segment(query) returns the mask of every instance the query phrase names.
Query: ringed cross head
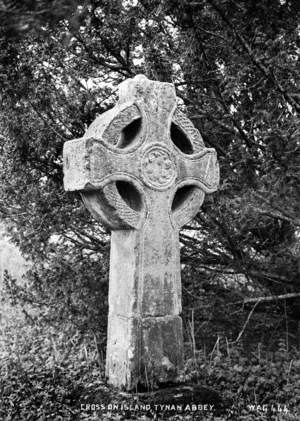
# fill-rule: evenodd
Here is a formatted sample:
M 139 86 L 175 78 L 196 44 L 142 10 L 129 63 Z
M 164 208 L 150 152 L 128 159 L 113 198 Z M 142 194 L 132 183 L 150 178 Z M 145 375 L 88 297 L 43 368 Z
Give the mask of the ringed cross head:
M 92 215 L 112 231 L 111 242 L 108 333 L 106 373 L 110 382 L 117 386 L 132 389 L 139 384 L 162 383 L 175 380 L 182 365 L 181 280 L 180 276 L 179 229 L 196 215 L 203 201 L 205 193 L 210 193 L 218 189 L 219 173 L 215 149 L 205 148 L 200 132 L 177 108 L 174 85 L 148 80 L 145 76 L 139 75 L 132 79 L 128 79 L 119 86 L 119 101 L 115 107 L 98 117 L 88 129 L 83 138 L 67 142 L 64 146 L 64 185 L 66 190 L 80 192 L 86 206 Z

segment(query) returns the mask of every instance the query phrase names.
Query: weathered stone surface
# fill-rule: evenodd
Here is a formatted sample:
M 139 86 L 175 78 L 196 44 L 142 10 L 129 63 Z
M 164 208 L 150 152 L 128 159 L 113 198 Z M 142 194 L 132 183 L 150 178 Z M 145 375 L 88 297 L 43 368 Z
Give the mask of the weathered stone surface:
M 204 199 L 204 194 L 217 190 L 219 175 L 215 150 L 204 146 L 200 133 L 176 107 L 175 90 L 173 84 L 154 82 L 140 75 L 121 83 L 119 90 L 119 101 L 115 107 L 97 118 L 87 131 L 84 137 L 66 143 L 64 149 L 64 180 L 65 190 L 79 190 L 87 207 L 93 216 L 112 230 L 111 243 L 108 338 L 106 372 L 110 383 L 130 390 L 140 384 L 162 383 L 175 380 L 182 365 L 181 283 L 180 275 L 179 228 L 195 216 Z

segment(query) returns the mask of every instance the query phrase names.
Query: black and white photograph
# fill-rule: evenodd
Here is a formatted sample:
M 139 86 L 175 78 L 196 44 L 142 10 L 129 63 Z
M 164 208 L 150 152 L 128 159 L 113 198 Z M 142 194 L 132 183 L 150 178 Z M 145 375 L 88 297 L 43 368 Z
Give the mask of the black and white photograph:
M 0 0 L 0 421 L 300 421 L 300 0 Z

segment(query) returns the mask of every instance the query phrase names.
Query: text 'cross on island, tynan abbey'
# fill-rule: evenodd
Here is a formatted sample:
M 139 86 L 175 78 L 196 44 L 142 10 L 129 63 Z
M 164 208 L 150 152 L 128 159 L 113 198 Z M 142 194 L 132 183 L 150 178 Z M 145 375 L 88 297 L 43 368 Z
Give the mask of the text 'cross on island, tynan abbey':
M 115 107 L 96 118 L 82 138 L 66 142 L 64 146 L 64 186 L 67 191 L 80 191 L 85 205 L 94 217 L 111 230 L 111 244 L 109 286 L 109 306 L 106 371 L 110 384 L 130 390 L 139 385 L 152 385 L 175 381 L 183 363 L 183 348 L 181 309 L 181 287 L 179 229 L 196 215 L 204 199 L 204 194 L 214 192 L 219 184 L 219 172 L 215 149 L 205 147 L 200 133 L 186 117 L 177 109 L 175 89 L 172 84 L 149 80 L 142 74 L 121 83 L 119 87 L 119 100 Z

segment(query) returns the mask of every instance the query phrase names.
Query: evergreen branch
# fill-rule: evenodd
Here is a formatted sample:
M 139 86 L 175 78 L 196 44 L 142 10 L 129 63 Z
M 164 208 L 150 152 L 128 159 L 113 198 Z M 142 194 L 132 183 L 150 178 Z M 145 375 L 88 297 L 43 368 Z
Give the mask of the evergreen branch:
M 270 302 L 280 300 L 291 299 L 300 297 L 300 293 L 286 293 L 288 294 L 283 294 L 275 296 L 266 296 L 251 298 L 244 299 L 243 301 L 239 301 L 235 303 L 229 303 L 232 304 L 236 304 L 241 303 L 246 304 L 250 303 L 263 302 Z
M 293 96 L 286 92 L 276 78 L 273 72 L 270 72 L 268 68 L 263 64 L 259 58 L 257 58 L 255 54 L 246 40 L 236 29 L 224 12 L 220 6 L 216 4 L 215 0 L 207 0 L 207 1 L 219 15 L 221 18 L 227 25 L 233 33 L 241 46 L 248 55 L 254 64 L 260 71 L 264 75 L 266 79 L 270 81 L 276 89 L 285 99 L 288 104 L 293 107 L 298 113 L 300 110 L 300 106 L 295 100 Z

